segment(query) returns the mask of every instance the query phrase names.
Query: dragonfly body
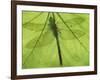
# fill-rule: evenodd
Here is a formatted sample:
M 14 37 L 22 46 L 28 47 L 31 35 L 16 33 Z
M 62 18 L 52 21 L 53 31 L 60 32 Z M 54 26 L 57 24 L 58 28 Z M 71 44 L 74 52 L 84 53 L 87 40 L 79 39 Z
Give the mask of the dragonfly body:
M 54 36 L 56 39 L 58 50 L 58 54 L 61 67 L 63 65 L 62 60 L 61 51 L 59 42 L 58 31 L 56 23 L 55 22 L 55 18 L 53 13 L 53 16 L 49 18 L 49 24 Z
M 50 17 L 49 21 L 51 30 L 52 30 L 54 36 L 57 38 L 58 36 L 57 25 L 56 27 L 55 19 L 51 17 Z

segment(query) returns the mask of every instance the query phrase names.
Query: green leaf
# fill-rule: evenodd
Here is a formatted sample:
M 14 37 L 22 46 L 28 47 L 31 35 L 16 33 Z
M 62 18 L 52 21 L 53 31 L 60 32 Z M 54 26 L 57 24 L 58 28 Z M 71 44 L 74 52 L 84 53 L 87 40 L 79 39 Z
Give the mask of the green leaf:
M 44 27 L 45 23 L 48 13 L 49 12 L 43 12 L 42 13 L 40 16 L 34 19 L 34 17 L 35 17 L 41 13 L 41 12 L 25 11 L 23 11 L 22 16 L 23 16 L 22 19 L 23 38 L 22 42 L 23 41 L 22 47 L 23 47 L 22 67 L 23 69 L 38 68 L 44 68 L 49 67 L 47 68 L 56 67 L 61 67 L 59 64 L 58 46 L 57 45 L 56 39 L 53 33 L 53 31 L 50 26 L 50 20 L 48 19 L 46 26 L 42 34 L 41 34 L 43 27 Z M 87 52 L 83 47 L 82 45 L 83 43 L 87 50 L 89 50 L 89 14 L 85 13 L 59 13 L 63 19 L 64 21 L 61 20 L 58 15 L 54 12 L 55 18 L 55 23 L 57 27 L 57 30 L 59 41 L 61 52 L 62 57 L 63 65 L 62 67 L 66 67 L 83 66 L 89 66 L 89 52 Z M 50 12 L 51 15 L 49 16 L 52 16 L 52 12 Z M 77 36 L 77 39 L 74 37 Z M 40 34 L 42 35 L 41 36 L 40 38 Z M 67 25 L 67 26 L 65 25 L 66 23 Z M 82 44 L 79 43 L 81 42 Z M 73 31 L 73 35 L 72 33 Z

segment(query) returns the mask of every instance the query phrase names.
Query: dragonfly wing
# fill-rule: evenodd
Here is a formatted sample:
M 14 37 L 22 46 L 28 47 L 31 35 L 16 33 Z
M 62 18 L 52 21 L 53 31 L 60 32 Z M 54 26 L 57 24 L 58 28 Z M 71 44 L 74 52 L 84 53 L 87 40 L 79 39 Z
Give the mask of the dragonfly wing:
M 71 25 L 71 24 L 78 25 L 84 22 L 84 19 L 79 17 L 74 17 L 76 18 L 66 19 L 65 18 L 65 22 Z M 62 22 L 57 22 L 58 24 Z
M 38 48 L 38 47 L 42 47 L 49 45 L 53 42 L 54 38 L 52 32 L 51 31 L 47 31 L 42 34 L 41 37 L 39 38 L 39 35 L 28 42 L 26 45 L 26 48 L 33 48 L 36 45 L 36 48 Z M 36 42 L 38 43 L 36 44 Z M 37 41 L 38 41 L 38 42 Z
M 46 18 L 48 14 L 49 13 L 46 13 L 42 12 L 42 14 L 39 12 L 33 12 L 29 11 L 31 12 L 27 11 L 29 12 L 25 11 L 23 13 L 23 25 L 22 23 L 23 28 L 25 28 L 32 31 L 37 31 L 41 30 L 43 25 L 44 25 Z M 29 15 L 30 14 L 32 15 Z M 34 18 L 35 18 L 35 19 L 34 20 Z
M 64 14 L 66 13 L 59 13 L 62 17 L 66 24 L 68 25 L 72 28 L 76 29 L 76 28 L 80 29 L 78 28 L 82 29 L 86 27 L 87 26 L 83 26 L 83 24 L 89 24 L 89 15 L 87 14 L 83 14 L 79 13 L 75 14 L 77 13 L 70 14 L 72 13 Z M 62 27 L 62 25 L 65 26 L 62 22 L 62 20 L 56 15 L 57 20 L 56 23 L 58 24 L 58 28 L 62 29 L 63 28 L 64 29 L 66 27 Z
M 77 18 L 73 18 L 70 20 L 65 20 L 65 22 L 69 25 L 73 25 L 71 26 L 75 25 L 79 25 L 83 23 L 84 21 L 84 19 L 79 17 L 75 17 Z
M 23 27 L 31 31 L 37 31 L 35 32 L 40 31 L 42 30 L 42 28 L 41 26 L 43 26 L 43 24 L 41 24 L 37 23 L 39 24 L 34 23 L 31 23 L 23 25 Z
M 79 38 L 85 35 L 86 33 L 80 30 L 77 29 L 75 30 L 76 29 L 72 30 L 72 32 L 68 30 L 60 30 L 59 34 L 62 40 L 63 39 L 63 40 L 72 40 L 75 39 L 75 36 L 74 35 L 76 35 Z M 72 33 L 73 32 L 73 33 Z M 74 34 L 74 35 L 73 34 Z

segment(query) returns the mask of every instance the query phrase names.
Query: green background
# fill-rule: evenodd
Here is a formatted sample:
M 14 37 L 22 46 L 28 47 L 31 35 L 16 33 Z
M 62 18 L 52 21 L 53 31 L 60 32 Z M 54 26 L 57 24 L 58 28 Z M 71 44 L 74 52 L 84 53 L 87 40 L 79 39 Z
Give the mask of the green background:
M 49 12 L 39 12 L 27 11 L 23 11 L 22 14 L 22 25 L 23 29 L 22 34 L 23 32 L 22 46 L 23 50 L 22 55 L 22 63 L 23 61 L 22 67 L 23 69 L 30 68 L 38 68 L 55 67 L 60 67 L 59 60 L 58 51 L 55 37 L 54 36 L 52 33 L 52 31 L 50 28 L 49 24 L 49 20 L 47 20 L 46 28 L 44 29 L 43 33 L 36 46 L 34 47 L 35 44 L 44 26 L 48 13 Z M 54 13 L 55 15 L 56 24 L 58 28 L 59 37 L 59 41 L 61 50 L 61 54 L 63 59 L 63 65 L 62 67 L 69 67 L 70 65 L 71 67 L 78 66 L 89 66 L 89 14 L 77 13 L 59 13 L 62 17 L 63 19 L 73 32 L 78 38 L 77 40 L 70 31 L 65 25 L 62 21 L 58 16 L 56 13 Z M 79 39 L 81 41 L 79 43 L 79 41 L 78 42 Z M 80 43 L 81 42 L 83 44 L 80 44 Z M 85 45 L 85 49 L 84 47 Z

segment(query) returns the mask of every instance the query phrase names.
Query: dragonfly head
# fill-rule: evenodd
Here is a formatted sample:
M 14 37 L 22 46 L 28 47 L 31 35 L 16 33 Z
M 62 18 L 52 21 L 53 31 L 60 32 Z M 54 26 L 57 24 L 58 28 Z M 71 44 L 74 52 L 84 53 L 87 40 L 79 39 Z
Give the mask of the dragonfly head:
M 55 19 L 52 17 L 50 17 L 49 20 L 50 23 L 55 23 Z

